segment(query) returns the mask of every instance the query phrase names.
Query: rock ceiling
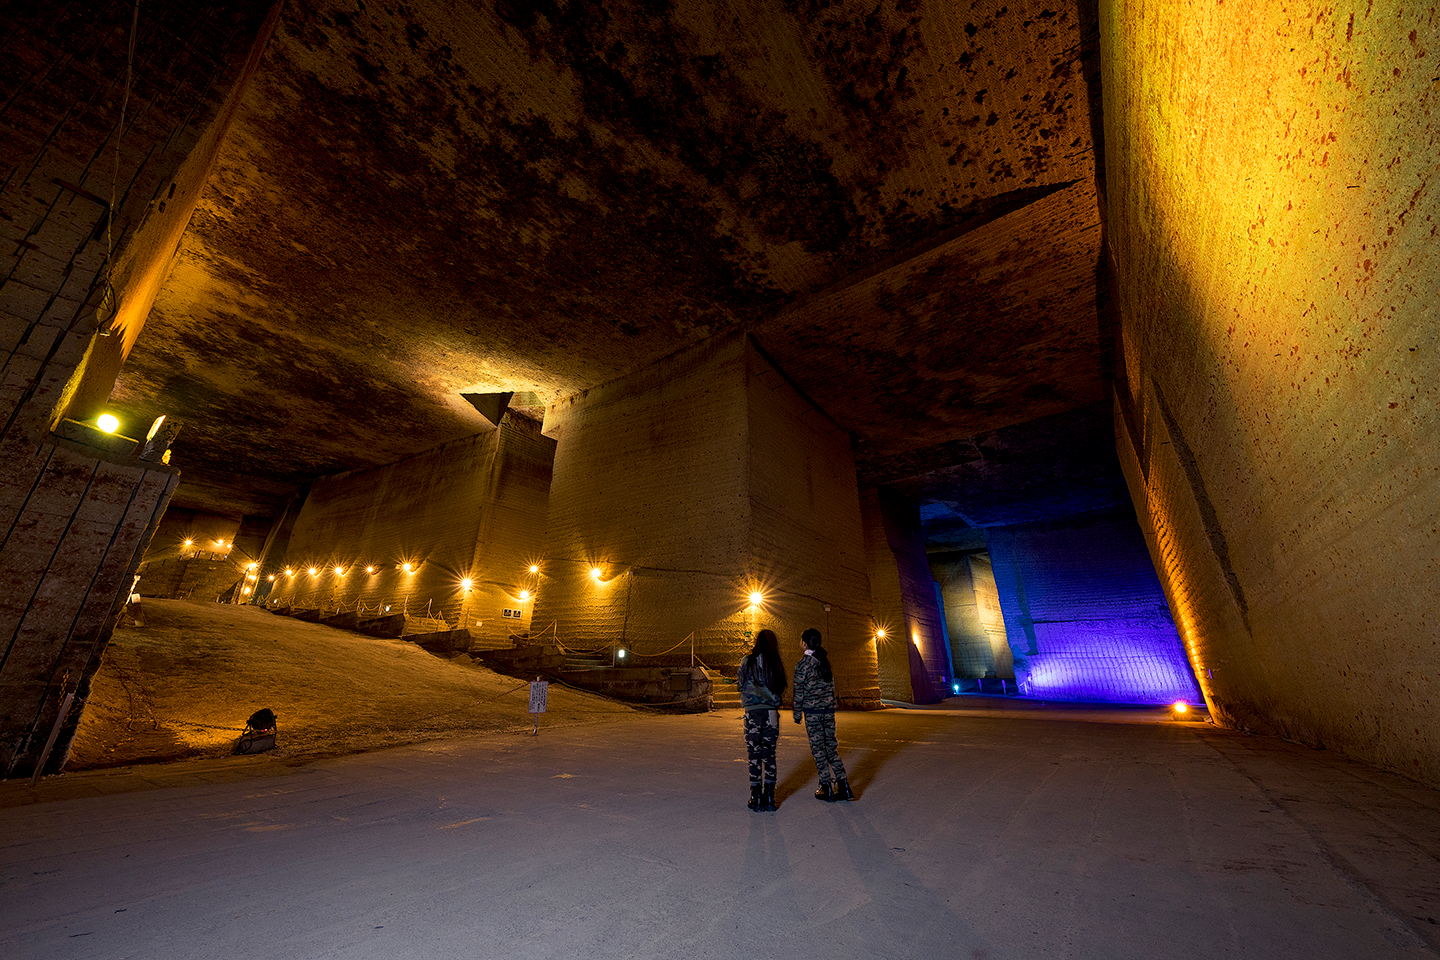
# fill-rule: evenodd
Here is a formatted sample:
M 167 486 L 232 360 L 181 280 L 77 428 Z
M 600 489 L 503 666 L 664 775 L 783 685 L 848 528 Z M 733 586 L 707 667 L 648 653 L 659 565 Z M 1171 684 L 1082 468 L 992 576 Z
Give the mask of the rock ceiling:
M 228 513 L 271 514 L 299 484 L 326 473 L 386 463 L 489 426 L 461 394 L 512 391 L 536 407 L 599 384 L 717 333 L 744 330 L 854 438 L 862 474 L 968 516 L 984 515 L 986 464 L 1025 456 L 1028 425 L 1039 424 L 1046 458 L 1113 461 L 1113 449 L 1087 425 L 1106 417 L 1109 309 L 1102 280 L 1096 142 L 1100 113 L 1094 3 L 767 0 L 643 2 L 289 0 L 167 280 L 112 400 L 140 419 L 165 411 L 187 422 L 175 455 L 185 477 L 175 504 Z

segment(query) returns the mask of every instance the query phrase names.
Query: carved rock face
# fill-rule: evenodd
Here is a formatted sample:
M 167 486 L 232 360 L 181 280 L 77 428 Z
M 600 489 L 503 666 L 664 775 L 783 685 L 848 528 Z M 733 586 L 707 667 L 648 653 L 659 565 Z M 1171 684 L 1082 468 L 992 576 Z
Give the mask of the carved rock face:
M 510 406 L 544 407 L 716 334 L 743 328 L 836 422 L 856 436 L 860 467 L 873 479 L 912 483 L 953 464 L 953 442 L 1105 402 L 1106 303 L 1098 277 L 1101 237 L 1093 140 L 1099 113 L 1093 15 L 1010 1 L 959 23 L 950 4 L 903 1 L 880 5 L 768 2 L 737 10 L 708 3 L 632 4 L 410 3 L 390 13 L 376 5 L 288 2 L 114 400 L 135 418 L 167 413 L 188 424 L 174 451 L 185 477 L 176 504 L 231 513 L 271 513 L 297 485 L 319 475 L 389 462 L 489 426 L 461 394 L 515 392 Z

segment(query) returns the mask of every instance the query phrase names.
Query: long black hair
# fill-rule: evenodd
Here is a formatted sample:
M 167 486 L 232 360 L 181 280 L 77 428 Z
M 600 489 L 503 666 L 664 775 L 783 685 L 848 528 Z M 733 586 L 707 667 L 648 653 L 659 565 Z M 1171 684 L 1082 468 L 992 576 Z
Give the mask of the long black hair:
M 822 648 L 822 638 L 820 632 L 814 628 L 809 628 L 802 633 L 802 642 L 807 648 L 813 658 L 817 660 L 821 678 L 828 682 L 833 681 L 833 673 L 828 656 L 828 652 Z
M 788 684 L 779 651 L 778 638 L 774 631 L 769 629 L 762 629 L 757 633 L 750 655 L 754 669 L 766 688 L 778 697 Z

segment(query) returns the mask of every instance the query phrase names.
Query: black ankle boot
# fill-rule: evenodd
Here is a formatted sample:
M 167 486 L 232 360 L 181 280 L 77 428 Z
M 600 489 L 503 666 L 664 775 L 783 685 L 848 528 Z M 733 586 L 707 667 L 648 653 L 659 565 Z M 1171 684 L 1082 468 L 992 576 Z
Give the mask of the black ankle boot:
M 829 802 L 834 800 L 835 798 L 831 791 L 831 787 L 829 783 L 824 783 L 814 794 L 815 798 L 819 800 Z
M 839 801 L 853 801 L 857 799 L 855 795 L 852 791 L 846 779 L 841 779 L 835 784 L 833 799 Z
M 751 788 L 750 798 L 747 805 L 751 811 L 758 812 L 763 810 L 763 800 L 762 789 L 760 785 L 752 785 Z
M 765 784 L 763 792 L 761 810 L 768 811 L 775 811 L 777 807 L 774 796 L 775 788 L 774 784 Z

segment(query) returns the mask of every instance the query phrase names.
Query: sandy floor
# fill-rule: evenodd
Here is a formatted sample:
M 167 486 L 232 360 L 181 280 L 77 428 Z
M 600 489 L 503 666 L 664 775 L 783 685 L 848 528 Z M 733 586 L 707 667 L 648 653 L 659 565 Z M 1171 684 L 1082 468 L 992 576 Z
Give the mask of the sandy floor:
M 304 761 L 441 738 L 455 734 L 531 730 L 534 719 L 528 712 L 528 683 L 496 673 L 464 656 L 438 657 L 407 641 L 379 639 L 283 617 L 252 607 L 148 599 L 143 602 L 145 626 L 117 629 L 95 681 L 65 770 L 229 755 L 250 714 L 263 707 L 277 713 L 279 736 L 271 758 Z M 541 727 L 557 727 L 634 715 L 633 707 L 551 683 Z

